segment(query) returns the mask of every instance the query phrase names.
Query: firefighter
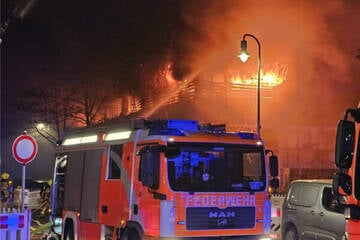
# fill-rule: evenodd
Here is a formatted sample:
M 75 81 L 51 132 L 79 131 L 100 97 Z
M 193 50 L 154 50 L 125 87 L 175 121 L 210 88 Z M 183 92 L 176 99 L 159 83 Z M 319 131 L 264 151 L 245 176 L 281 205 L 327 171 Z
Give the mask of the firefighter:
M 10 174 L 6 172 L 4 172 L 1 176 L 1 187 L 0 185 L 1 193 L 1 203 L 3 203 L 7 205 L 11 203 L 13 199 L 13 182 L 10 177 Z
M 45 184 L 41 192 L 41 215 L 44 215 L 48 213 L 50 208 L 50 194 L 51 190 L 52 180 L 48 180 L 47 183 L 48 184 Z

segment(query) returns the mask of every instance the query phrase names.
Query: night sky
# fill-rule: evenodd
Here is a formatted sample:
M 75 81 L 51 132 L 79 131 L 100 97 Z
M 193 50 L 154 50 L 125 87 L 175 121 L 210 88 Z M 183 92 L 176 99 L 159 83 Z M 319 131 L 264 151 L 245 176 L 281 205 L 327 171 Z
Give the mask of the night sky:
M 210 72 L 234 69 L 245 72 L 250 71 L 256 66 L 255 61 L 246 65 L 241 64 L 236 57 L 243 33 L 252 33 L 261 40 L 263 67 L 268 69 L 276 62 L 289 66 L 289 73 L 281 91 L 281 96 L 277 104 L 264 110 L 264 117 L 268 116 L 268 122 L 279 126 L 285 122 L 308 124 L 323 124 L 335 127 L 337 120 L 342 117 L 345 108 L 356 106 L 360 98 L 360 60 L 356 58 L 360 44 L 360 0 L 320 0 L 316 1 L 304 0 L 297 1 L 205 0 L 165 0 L 161 1 L 147 0 L 126 1 L 118 0 L 96 1 L 77 1 L 35 0 L 31 9 L 20 18 L 13 18 L 2 38 L 1 49 L 1 108 L 2 161 L 9 161 L 8 146 L 4 143 L 21 131 L 15 125 L 24 121 L 25 116 L 17 112 L 12 105 L 22 90 L 41 82 L 61 81 L 65 78 L 77 81 L 100 77 L 104 82 L 120 84 L 123 93 L 142 91 L 141 87 L 144 80 L 138 73 L 146 69 L 150 74 L 166 61 L 172 62 L 174 78 L 180 81 L 196 72 Z M 13 0 L 1 0 L 2 8 L 2 24 L 9 16 L 8 12 L 12 7 Z M 255 43 L 249 41 L 249 47 L 255 52 Z
M 5 64 L 10 65 L 10 61 L 26 66 L 17 66 L 28 71 L 39 73 L 48 71 L 57 73 L 82 74 L 83 78 L 91 74 L 89 67 L 95 68 L 94 72 L 101 71 L 111 78 L 117 78 L 130 84 L 128 79 L 134 79 L 134 70 L 146 62 L 155 62 L 164 57 L 165 53 L 174 44 L 172 40 L 176 29 L 181 29 L 179 15 L 181 5 L 175 1 L 121 1 L 107 1 L 103 3 L 99 1 L 76 1 L 48 1 L 38 0 L 25 18 L 14 22 L 10 26 L 4 38 L 3 49 L 3 59 L 7 59 Z

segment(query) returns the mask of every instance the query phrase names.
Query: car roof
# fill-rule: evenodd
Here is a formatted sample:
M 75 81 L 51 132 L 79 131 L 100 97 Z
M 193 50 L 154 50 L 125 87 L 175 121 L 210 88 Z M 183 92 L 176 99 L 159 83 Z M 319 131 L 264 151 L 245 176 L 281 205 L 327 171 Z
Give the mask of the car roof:
M 298 179 L 300 180 L 295 180 L 291 182 L 291 184 L 296 183 L 307 183 L 324 184 L 331 185 L 333 181 L 332 179 Z

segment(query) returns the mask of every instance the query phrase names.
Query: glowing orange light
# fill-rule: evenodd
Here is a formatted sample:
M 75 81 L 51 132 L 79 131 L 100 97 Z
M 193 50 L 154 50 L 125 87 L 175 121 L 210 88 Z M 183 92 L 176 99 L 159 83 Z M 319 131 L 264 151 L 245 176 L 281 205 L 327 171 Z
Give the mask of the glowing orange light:
M 287 71 L 287 67 L 285 66 L 281 66 L 277 65 L 270 70 L 271 71 L 265 72 L 261 71 L 261 75 L 260 84 L 262 88 L 272 88 L 280 86 L 285 80 L 286 79 Z M 234 75 L 230 78 L 231 85 L 232 84 L 240 87 L 249 88 L 256 88 L 258 83 L 257 74 L 255 74 L 251 76 L 241 76 L 238 74 Z
M 267 73 L 262 77 L 261 81 L 261 85 L 265 87 L 274 87 L 278 86 L 282 84 L 284 80 L 280 77 L 275 74 L 270 72 L 271 73 Z
M 173 76 L 172 68 L 172 64 L 168 64 L 165 71 L 165 77 L 169 84 L 170 83 L 175 83 L 176 81 Z
M 275 74 L 270 72 L 271 73 L 262 74 L 261 81 L 260 79 L 260 84 L 262 88 L 271 88 L 279 86 L 284 82 L 284 79 L 280 77 Z M 230 78 L 231 83 L 235 85 L 240 85 L 244 87 L 257 87 L 257 78 L 256 76 L 249 78 L 237 76 L 234 76 Z

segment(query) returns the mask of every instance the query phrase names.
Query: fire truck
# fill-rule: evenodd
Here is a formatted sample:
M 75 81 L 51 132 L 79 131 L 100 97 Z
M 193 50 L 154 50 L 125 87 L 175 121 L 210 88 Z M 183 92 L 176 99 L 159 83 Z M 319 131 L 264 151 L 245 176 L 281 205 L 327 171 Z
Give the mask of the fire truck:
M 81 239 L 129 240 L 152 239 L 206 239 L 228 237 L 227 239 L 267 239 L 271 223 L 271 205 L 268 192 L 269 182 L 278 188 L 278 160 L 271 150 L 265 150 L 263 141 L 253 132 L 227 132 L 224 124 L 201 124 L 193 120 L 155 120 L 137 119 L 127 122 L 120 122 L 71 132 L 64 137 L 61 145 L 57 147 L 51 198 L 51 209 L 53 228 L 64 239 L 76 240 Z
M 360 239 L 360 140 L 359 142 L 360 134 L 360 103 L 358 108 L 348 109 L 345 113 L 344 119 L 339 121 L 337 131 L 335 151 L 335 163 L 339 171 L 334 175 L 333 184 L 334 192 L 338 194 L 341 197 L 345 196 L 345 200 L 344 204 L 345 208 L 346 228 L 346 232 L 350 240 Z M 350 115 L 350 119 L 348 119 Z

